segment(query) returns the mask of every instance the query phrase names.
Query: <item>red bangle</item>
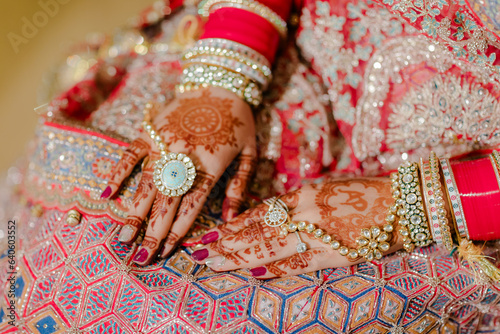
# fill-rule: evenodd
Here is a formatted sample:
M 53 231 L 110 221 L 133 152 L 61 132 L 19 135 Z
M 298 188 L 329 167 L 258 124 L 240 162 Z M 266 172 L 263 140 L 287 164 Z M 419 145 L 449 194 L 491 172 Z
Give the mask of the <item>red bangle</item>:
M 500 189 L 496 174 L 495 163 L 490 157 L 475 160 L 463 161 L 452 161 L 450 164 L 455 176 L 455 180 L 460 196 L 468 232 L 469 239 L 474 240 L 491 240 L 500 238 Z
M 205 30 L 200 39 L 215 38 L 221 38 L 231 40 L 245 45 L 264 55 L 272 65 L 280 41 L 280 37 L 273 25 L 263 18 L 256 14 L 244 10 L 232 8 L 222 8 L 211 14 L 205 26 Z

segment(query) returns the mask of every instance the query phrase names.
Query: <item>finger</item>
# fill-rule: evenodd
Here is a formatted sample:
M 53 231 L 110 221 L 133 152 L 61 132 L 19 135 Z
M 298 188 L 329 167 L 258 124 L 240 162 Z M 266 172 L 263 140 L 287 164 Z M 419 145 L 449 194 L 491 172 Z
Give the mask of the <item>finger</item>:
M 150 146 L 147 141 L 140 137 L 132 142 L 129 146 L 124 152 L 121 158 L 118 162 L 114 167 L 111 173 L 112 177 L 108 182 L 107 186 L 101 195 L 101 198 L 108 198 L 112 196 L 119 188 L 121 184 L 126 177 L 130 175 L 133 169 L 138 162 L 147 155 Z
M 158 253 L 161 242 L 167 235 L 169 231 L 180 201 L 180 197 L 169 197 L 158 192 L 152 210 L 149 224 L 147 228 L 145 236 L 142 243 L 133 259 L 134 262 L 140 265 L 147 265 L 154 259 L 156 254 Z
M 212 175 L 201 171 L 197 174 L 194 185 L 183 197 L 181 201 L 174 221 L 166 240 L 164 244 L 164 248 L 161 254 L 162 257 L 166 257 L 175 247 L 178 243 L 186 234 L 196 218 L 201 211 L 206 200 L 215 183 L 216 178 Z
M 244 198 L 248 183 L 254 171 L 256 163 L 256 155 L 257 157 L 255 146 L 246 146 L 243 150 L 238 158 L 238 168 L 235 174 L 228 183 L 226 191 L 226 197 L 224 200 L 222 208 L 222 219 L 227 222 L 237 216 L 241 207 L 244 202 Z
M 133 242 L 136 238 L 140 230 L 142 223 L 150 209 L 156 194 L 156 188 L 154 185 L 153 177 L 154 163 L 151 159 L 146 164 L 142 172 L 141 178 L 128 213 L 128 220 L 121 230 L 118 238 L 120 242 L 127 243 Z
M 244 212 L 232 220 L 226 223 L 220 225 L 214 228 L 209 230 L 205 235 L 190 239 L 190 243 L 196 243 L 200 242 L 206 244 L 213 242 L 227 235 L 232 235 L 253 224 L 262 222 L 264 217 L 267 212 L 269 208 L 267 204 L 260 204 L 254 208 L 249 209 Z
M 271 239 L 278 236 L 281 230 L 279 227 L 272 227 L 265 224 L 255 223 L 233 234 L 224 236 L 224 237 L 214 242 L 208 244 L 203 248 L 199 249 L 192 253 L 192 258 L 199 263 L 203 263 L 206 258 L 218 255 L 223 255 L 235 252 L 261 243 L 268 239 Z
M 296 253 L 291 256 L 250 270 L 252 276 L 262 279 L 267 279 L 279 277 L 284 277 L 302 274 L 326 268 L 336 267 L 332 257 L 333 251 L 323 247 L 313 248 L 302 253 Z
M 297 239 L 296 234 L 292 233 L 285 236 L 280 235 L 270 239 L 267 239 L 262 242 L 247 248 L 223 255 L 219 255 L 207 258 L 205 265 L 216 271 L 225 271 L 246 268 L 254 268 L 268 264 L 278 260 L 285 259 L 297 253 Z M 322 243 L 317 240 L 312 240 L 307 242 L 309 248 L 322 247 Z
M 298 253 L 297 248 L 298 240 L 295 241 L 295 254 L 287 258 L 272 262 L 259 267 L 255 267 L 250 270 L 252 276 L 263 279 L 268 279 L 278 277 L 284 277 L 302 274 L 318 270 L 329 268 L 333 268 L 349 266 L 361 263 L 367 261 L 361 257 L 355 260 L 352 260 L 327 246 L 320 240 L 308 234 L 300 233 L 301 240 L 308 246 L 308 250 L 303 253 Z M 290 235 L 296 236 L 296 232 Z

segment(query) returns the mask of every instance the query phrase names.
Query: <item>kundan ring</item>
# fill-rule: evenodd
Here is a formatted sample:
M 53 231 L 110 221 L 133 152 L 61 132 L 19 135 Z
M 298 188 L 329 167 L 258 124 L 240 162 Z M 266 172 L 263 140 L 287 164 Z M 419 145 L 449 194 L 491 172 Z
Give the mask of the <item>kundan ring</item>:
M 161 138 L 156 132 L 153 127 L 148 121 L 149 117 L 149 111 L 150 105 L 148 105 L 145 111 L 145 119 L 143 122 L 143 128 L 150 136 L 160 150 L 161 158 L 155 162 L 155 166 L 153 174 L 154 183 L 158 190 L 159 191 L 166 196 L 171 197 L 180 196 L 186 193 L 193 185 L 196 175 L 196 169 L 191 159 L 183 153 L 166 152 L 166 147 Z
M 264 217 L 264 223 L 269 226 L 274 227 L 278 227 L 280 226 L 289 220 L 288 209 L 287 205 L 280 199 L 274 197 L 269 199 L 264 200 L 264 203 L 269 205 L 269 209 Z

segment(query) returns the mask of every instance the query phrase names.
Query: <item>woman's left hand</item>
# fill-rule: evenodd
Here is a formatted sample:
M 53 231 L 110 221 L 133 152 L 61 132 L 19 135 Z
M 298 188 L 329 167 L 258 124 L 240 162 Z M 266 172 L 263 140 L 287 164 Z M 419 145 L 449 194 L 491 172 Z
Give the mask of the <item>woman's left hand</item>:
M 351 259 L 342 255 L 329 244 L 305 231 L 282 235 L 282 227 L 271 227 L 264 223 L 264 218 L 269 208 L 268 204 L 261 204 L 256 207 L 248 210 L 231 221 L 208 231 L 200 240 L 192 239 L 206 245 L 192 253 L 193 259 L 200 264 L 205 264 L 215 271 L 224 271 L 248 268 L 253 276 L 264 279 L 296 275 L 327 268 L 347 266 L 366 261 L 364 258 Z M 376 226 L 381 227 L 387 224 L 385 219 L 389 208 L 394 202 L 391 193 L 391 181 L 387 178 L 360 179 L 331 181 L 316 185 L 309 185 L 280 197 L 288 207 L 290 219 L 294 222 L 306 221 L 313 224 L 350 249 L 358 248 L 356 240 L 361 234 L 361 229 Z M 392 253 L 402 247 L 395 228 L 389 241 L 391 247 L 384 254 Z M 307 246 L 307 250 L 301 254 L 297 252 L 298 236 Z

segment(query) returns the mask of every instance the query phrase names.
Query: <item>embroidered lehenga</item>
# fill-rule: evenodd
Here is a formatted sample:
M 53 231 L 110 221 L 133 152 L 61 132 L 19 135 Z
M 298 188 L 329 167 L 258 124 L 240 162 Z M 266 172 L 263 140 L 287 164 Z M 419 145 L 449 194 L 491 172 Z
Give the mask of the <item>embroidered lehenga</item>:
M 16 327 L 9 325 L 10 277 L 9 257 L 0 258 L 1 270 L 0 281 L 5 291 L 0 301 L 0 333 L 359 333 L 500 333 L 500 286 L 481 276 L 475 276 L 467 263 L 434 244 L 408 254 L 401 252 L 368 263 L 265 281 L 255 279 L 245 270 L 218 274 L 194 262 L 188 254 L 193 250 L 182 247 L 168 258 L 141 268 L 130 261 L 137 247 L 120 243 L 117 237 L 140 178 L 140 165 L 128 180 L 117 199 L 102 202 L 99 198 L 112 169 L 129 143 L 137 137 L 146 102 L 166 103 L 173 98 L 180 73 L 180 48 L 173 47 L 178 23 L 194 10 L 188 6 L 166 17 L 148 52 L 123 53 L 114 50 L 126 70 L 117 85 L 86 121 L 58 113 L 55 107 L 42 118 L 25 165 L 20 167 L 10 208 L 18 224 L 18 244 L 15 281 Z M 259 162 L 250 190 L 249 206 L 256 201 L 329 176 L 385 175 L 406 160 L 415 160 L 433 150 L 444 156 L 456 156 L 497 146 L 500 141 L 499 95 L 500 71 L 495 56 L 499 51 L 500 5 L 492 1 L 483 2 L 467 1 L 319 1 L 305 0 L 296 19 L 297 31 L 290 35 L 275 64 L 274 79 L 256 116 Z M 219 224 L 225 177 L 211 193 L 193 233 Z M 80 224 L 72 227 L 65 223 L 70 209 L 82 213 Z M 499 244 L 491 243 L 484 252 L 496 257 Z

